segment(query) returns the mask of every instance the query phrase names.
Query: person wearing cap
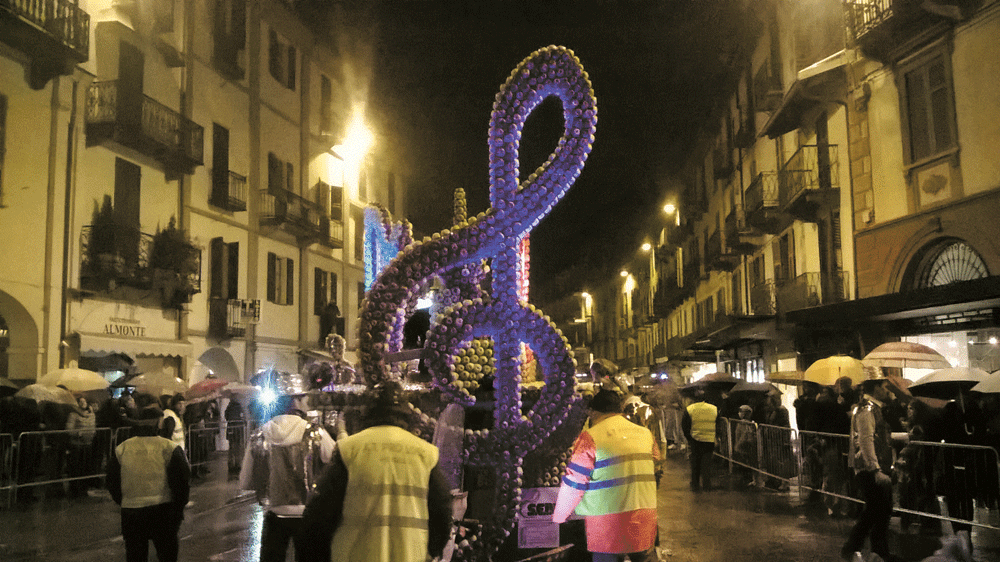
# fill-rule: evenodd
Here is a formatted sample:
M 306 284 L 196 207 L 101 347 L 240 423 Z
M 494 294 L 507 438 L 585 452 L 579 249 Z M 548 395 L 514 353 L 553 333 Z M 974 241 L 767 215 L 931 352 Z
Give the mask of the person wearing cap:
M 156 434 L 158 422 L 162 416 L 162 409 L 152 405 L 142 409 L 132 427 L 132 436 L 117 446 L 110 458 L 106 478 L 106 485 L 114 501 L 121 506 L 121 530 L 125 545 L 127 562 L 145 562 L 148 558 L 149 541 L 154 544 L 159 562 L 177 562 L 179 552 L 178 534 L 183 517 L 183 511 L 189 499 L 191 472 L 184 450 L 170 440 Z
M 591 425 L 581 433 L 574 444 L 571 459 L 558 494 L 552 520 L 557 523 L 564 523 L 574 511 L 584 517 L 587 546 L 595 562 L 621 562 L 627 555 L 632 562 L 648 562 L 652 560 L 657 531 L 657 497 L 654 464 L 661 455 L 650 430 L 631 422 L 622 415 L 621 396 L 613 390 L 601 389 L 589 404 Z
M 286 558 L 290 541 L 297 547 L 300 540 L 298 534 L 306 502 L 313 491 L 322 467 L 331 461 L 336 443 L 325 429 L 306 418 L 308 394 L 281 396 L 274 411 L 278 412 L 252 436 L 242 464 L 239 480 L 240 489 L 253 490 L 259 503 L 265 508 L 261 537 L 260 562 L 283 562 Z
M 451 497 L 445 476 L 438 464 L 438 448 L 408 431 L 411 410 L 401 399 L 401 387 L 397 382 L 377 384 L 364 417 L 366 429 L 338 440 L 333 460 L 320 479 L 316 495 L 308 502 L 303 519 L 302 541 L 296 543 L 297 562 L 364 560 L 368 562 L 424 562 L 429 557 L 440 557 L 450 536 L 452 520 Z
M 861 513 L 841 551 L 841 557 L 846 560 L 858 560 L 866 539 L 870 539 L 871 551 L 887 562 L 895 562 L 902 559 L 889 552 L 888 531 L 893 508 L 893 496 L 891 472 L 893 460 L 890 428 L 884 417 L 883 409 L 892 397 L 888 380 L 882 378 L 865 380 L 861 384 L 863 395 L 852 415 L 848 457 L 849 465 L 854 469 L 856 481 L 865 503 Z

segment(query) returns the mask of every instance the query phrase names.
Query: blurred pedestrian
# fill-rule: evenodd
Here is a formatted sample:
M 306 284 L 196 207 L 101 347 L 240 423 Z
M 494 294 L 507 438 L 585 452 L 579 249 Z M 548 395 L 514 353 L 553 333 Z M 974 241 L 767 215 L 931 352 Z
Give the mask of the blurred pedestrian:
M 716 406 L 707 402 L 704 390 L 698 389 L 695 393 L 694 402 L 688 406 L 684 412 L 681 424 L 682 429 L 690 447 L 690 457 L 691 477 L 690 486 L 693 491 L 711 490 L 711 463 L 715 445 L 718 410 Z
M 71 497 L 78 497 L 86 494 L 88 481 L 80 478 L 96 473 L 96 458 L 94 446 L 96 424 L 95 415 L 86 398 L 81 395 L 77 395 L 77 406 L 68 414 L 66 429 L 74 431 L 71 435 L 69 454 L 67 465 L 69 477 L 73 478 L 69 483 L 69 493 Z
M 754 485 L 754 473 L 752 469 L 758 467 L 757 456 L 756 424 L 752 423 L 753 408 L 748 405 L 741 405 L 738 412 L 740 422 L 735 422 L 736 427 L 734 431 L 734 458 L 741 463 L 737 469 L 745 485 Z
M 239 474 L 245 450 L 247 427 L 242 404 L 234 395 L 229 401 L 224 413 L 226 421 L 226 436 L 228 444 L 228 468 L 230 475 Z
M 107 487 L 114 501 L 121 506 L 121 529 L 125 545 L 127 562 L 144 562 L 148 560 L 149 541 L 154 544 L 159 562 L 174 562 L 178 561 L 179 545 L 178 533 L 190 492 L 190 469 L 183 449 L 170 440 L 156 434 L 162 411 L 156 406 L 149 406 L 140 411 L 138 422 L 132 428 L 133 436 L 116 447 L 108 468 Z
M 893 461 L 893 452 L 889 425 L 884 418 L 883 408 L 893 396 L 885 378 L 865 380 L 861 385 L 863 394 L 852 416 L 849 453 L 849 457 L 857 483 L 865 504 L 847 540 L 841 550 L 841 558 L 851 560 L 863 547 L 866 539 L 870 539 L 871 551 L 879 556 L 886 562 L 899 562 L 900 558 L 889 552 L 888 529 L 893 507 L 893 494 L 891 472 Z
M 366 429 L 338 440 L 334 458 L 320 480 L 316 494 L 309 502 L 304 515 L 301 541 L 295 542 L 299 562 L 363 560 L 369 562 L 423 562 L 429 557 L 440 557 L 451 532 L 451 497 L 445 476 L 438 465 L 439 455 L 436 447 L 409 431 L 410 408 L 402 401 L 401 387 L 397 382 L 379 384 L 365 415 Z
M 286 558 L 290 541 L 298 548 L 298 535 L 306 502 L 313 491 L 321 469 L 331 460 L 335 445 L 333 439 L 322 427 L 307 420 L 305 412 L 308 395 L 282 396 L 275 411 L 279 413 L 261 427 L 252 438 L 240 474 L 240 488 L 254 491 L 258 500 L 265 509 L 261 541 L 260 562 L 283 562 Z
M 186 402 L 183 394 L 178 393 L 169 398 L 168 407 L 163 412 L 163 416 L 160 422 L 159 433 L 162 436 L 169 439 L 183 450 L 186 450 L 184 424 L 181 417 L 185 414 Z
M 573 512 L 584 516 L 588 549 L 594 562 L 622 562 L 626 556 L 633 562 L 652 562 L 657 530 L 656 510 L 657 506 L 654 464 L 660 457 L 659 449 L 650 431 L 627 420 L 622 414 L 622 405 L 620 395 L 612 390 L 600 390 L 590 402 L 590 427 L 582 432 L 574 444 L 571 460 L 567 467 L 557 499 L 553 519 L 557 523 L 564 523 Z

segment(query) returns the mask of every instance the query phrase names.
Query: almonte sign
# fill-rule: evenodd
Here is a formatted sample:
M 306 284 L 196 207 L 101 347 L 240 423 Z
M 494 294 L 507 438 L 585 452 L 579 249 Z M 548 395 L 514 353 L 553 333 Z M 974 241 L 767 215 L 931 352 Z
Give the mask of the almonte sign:
M 146 327 L 141 325 L 137 320 L 111 317 L 104 327 L 103 333 L 109 335 L 131 337 L 146 337 Z

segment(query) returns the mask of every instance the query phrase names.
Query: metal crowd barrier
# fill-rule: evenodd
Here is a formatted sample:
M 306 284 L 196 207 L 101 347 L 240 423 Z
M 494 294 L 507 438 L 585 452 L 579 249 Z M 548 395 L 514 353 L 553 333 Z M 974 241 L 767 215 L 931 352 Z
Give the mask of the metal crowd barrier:
M 895 511 L 905 526 L 921 520 L 949 521 L 953 525 L 983 527 L 1000 531 L 997 518 L 983 515 L 1000 510 L 1000 456 L 994 448 L 984 446 L 912 441 L 896 447 L 898 452 L 893 471 Z M 854 484 L 853 472 L 848 463 L 849 435 L 804 431 L 720 417 L 715 454 L 728 462 L 729 471 L 752 475 L 754 482 L 781 482 L 796 486 L 800 495 L 820 494 L 831 514 L 853 515 L 862 502 Z
M 69 492 L 86 490 L 86 482 L 102 483 L 107 473 L 108 461 L 116 446 L 131 436 L 131 427 L 123 426 L 113 431 L 108 428 L 96 428 L 92 430 L 67 430 L 22 432 L 15 441 L 12 434 L 0 434 L 0 497 L 4 498 L 3 505 L 9 507 L 20 494 L 34 495 L 35 488 L 46 486 L 58 487 L 57 492 L 65 492 L 64 484 L 69 486 Z M 229 471 L 238 471 L 253 425 L 245 421 L 220 424 L 216 423 L 185 428 L 186 452 L 193 469 L 211 462 L 216 448 L 216 439 L 227 439 L 229 447 Z

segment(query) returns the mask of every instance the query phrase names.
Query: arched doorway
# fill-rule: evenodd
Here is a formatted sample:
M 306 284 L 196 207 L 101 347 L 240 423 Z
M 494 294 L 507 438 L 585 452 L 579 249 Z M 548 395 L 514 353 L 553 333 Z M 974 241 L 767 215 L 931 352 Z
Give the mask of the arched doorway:
M 30 313 L 19 301 L 7 293 L 0 291 L 0 324 L 3 334 L 0 345 L 4 375 L 12 380 L 33 381 L 39 376 L 39 368 L 47 368 L 40 363 L 43 351 L 40 347 L 38 326 Z

